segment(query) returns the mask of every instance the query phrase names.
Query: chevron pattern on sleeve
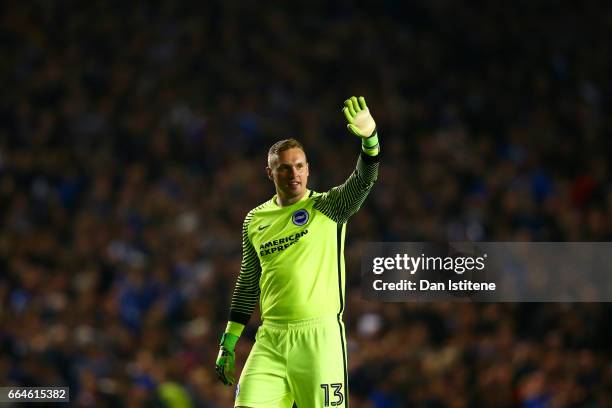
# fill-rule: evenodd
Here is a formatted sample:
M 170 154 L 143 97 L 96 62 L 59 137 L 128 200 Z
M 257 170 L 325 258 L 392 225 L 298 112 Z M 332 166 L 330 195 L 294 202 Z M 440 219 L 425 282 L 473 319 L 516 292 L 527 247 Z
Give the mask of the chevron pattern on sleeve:
M 315 208 L 333 220 L 339 223 L 345 223 L 351 215 L 357 212 L 362 205 L 374 184 L 378 176 L 379 160 L 379 156 L 368 156 L 361 153 L 358 159 L 356 169 L 343 184 L 332 188 L 327 192 L 320 195 L 316 204 Z
M 259 281 L 261 274 L 261 266 L 256 252 L 248 236 L 248 228 L 254 212 L 256 208 L 248 213 L 244 220 L 242 232 L 242 258 L 240 270 L 235 287 L 231 302 L 229 320 L 246 325 L 256 306 L 260 293 Z

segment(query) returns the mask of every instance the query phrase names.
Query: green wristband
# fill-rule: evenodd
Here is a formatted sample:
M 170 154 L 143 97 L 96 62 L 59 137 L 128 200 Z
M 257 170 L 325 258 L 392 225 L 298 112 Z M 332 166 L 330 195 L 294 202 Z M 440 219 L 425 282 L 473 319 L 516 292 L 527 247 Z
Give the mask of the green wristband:
M 379 144 L 378 138 L 376 130 L 375 130 L 372 136 L 362 139 L 362 149 L 364 153 L 368 155 L 373 156 L 377 155 L 380 149 Z
M 230 333 L 238 337 L 240 337 L 245 327 L 243 324 L 232 321 L 228 321 L 225 332 Z

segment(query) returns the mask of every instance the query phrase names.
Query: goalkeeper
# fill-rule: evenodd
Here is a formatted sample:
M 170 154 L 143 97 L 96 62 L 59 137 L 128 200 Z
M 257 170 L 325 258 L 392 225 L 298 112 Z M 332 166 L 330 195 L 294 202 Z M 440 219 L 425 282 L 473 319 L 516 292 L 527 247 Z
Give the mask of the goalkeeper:
M 349 131 L 361 140 L 361 150 L 355 170 L 343 184 L 321 194 L 307 189 L 309 167 L 302 144 L 292 138 L 275 143 L 269 150 L 267 172 L 269 178 L 275 185 L 276 195 L 249 212 L 245 218 L 242 233 L 242 262 L 232 299 L 227 327 L 222 337 L 216 367 L 219 378 L 227 385 L 235 384 L 235 346 L 259 299 L 263 323 L 256 333 L 256 341 L 246 362 L 236 389 L 235 407 L 292 407 L 294 401 L 298 407 L 348 407 L 346 338 L 342 317 L 345 301 L 344 237 L 348 218 L 360 208 L 377 178 L 379 146 L 376 126 L 363 97 L 353 97 L 345 101 L 343 110 Z

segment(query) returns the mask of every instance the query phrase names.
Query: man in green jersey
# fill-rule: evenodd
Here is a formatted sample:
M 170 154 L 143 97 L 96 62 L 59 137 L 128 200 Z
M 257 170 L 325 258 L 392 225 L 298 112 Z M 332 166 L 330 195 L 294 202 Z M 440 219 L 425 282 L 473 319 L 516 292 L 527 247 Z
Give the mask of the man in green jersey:
M 288 139 L 276 143 L 269 149 L 267 173 L 275 185 L 276 195 L 247 214 L 243 224 L 242 255 L 241 267 L 232 299 L 227 327 L 222 337 L 216 367 L 219 378 L 227 385 L 234 385 L 235 346 L 259 299 L 263 323 L 256 335 L 256 341 L 246 362 L 236 389 L 235 406 L 252 408 L 291 407 L 294 403 L 301 408 L 328 407 L 348 407 L 346 340 L 342 317 L 345 299 L 344 239 L 346 222 L 361 206 L 377 178 L 379 146 L 376 126 L 363 97 L 346 100 L 343 110 L 349 131 L 361 139 L 362 147 L 355 170 L 343 184 L 321 194 L 307 188 L 309 169 L 304 150 L 299 141 Z

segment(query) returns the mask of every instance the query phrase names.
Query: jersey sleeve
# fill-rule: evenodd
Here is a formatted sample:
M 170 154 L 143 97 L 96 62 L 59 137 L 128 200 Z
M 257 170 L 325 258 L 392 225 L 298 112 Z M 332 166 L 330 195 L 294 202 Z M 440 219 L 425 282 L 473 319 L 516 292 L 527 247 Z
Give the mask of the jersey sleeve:
M 316 199 L 315 208 L 336 222 L 341 223 L 345 223 L 351 215 L 357 212 L 362 205 L 378 176 L 379 159 L 379 155 L 373 156 L 368 156 L 362 152 L 358 159 L 356 168 L 346 181 L 341 185 L 334 187 L 327 192 L 322 194 Z
M 229 320 L 246 325 L 250 319 L 255 307 L 260 294 L 259 282 L 261 274 L 261 268 L 258 256 L 248 236 L 248 229 L 253 213 L 249 212 L 244 221 L 242 233 L 242 258 L 240 270 L 234 290 L 231 302 Z

